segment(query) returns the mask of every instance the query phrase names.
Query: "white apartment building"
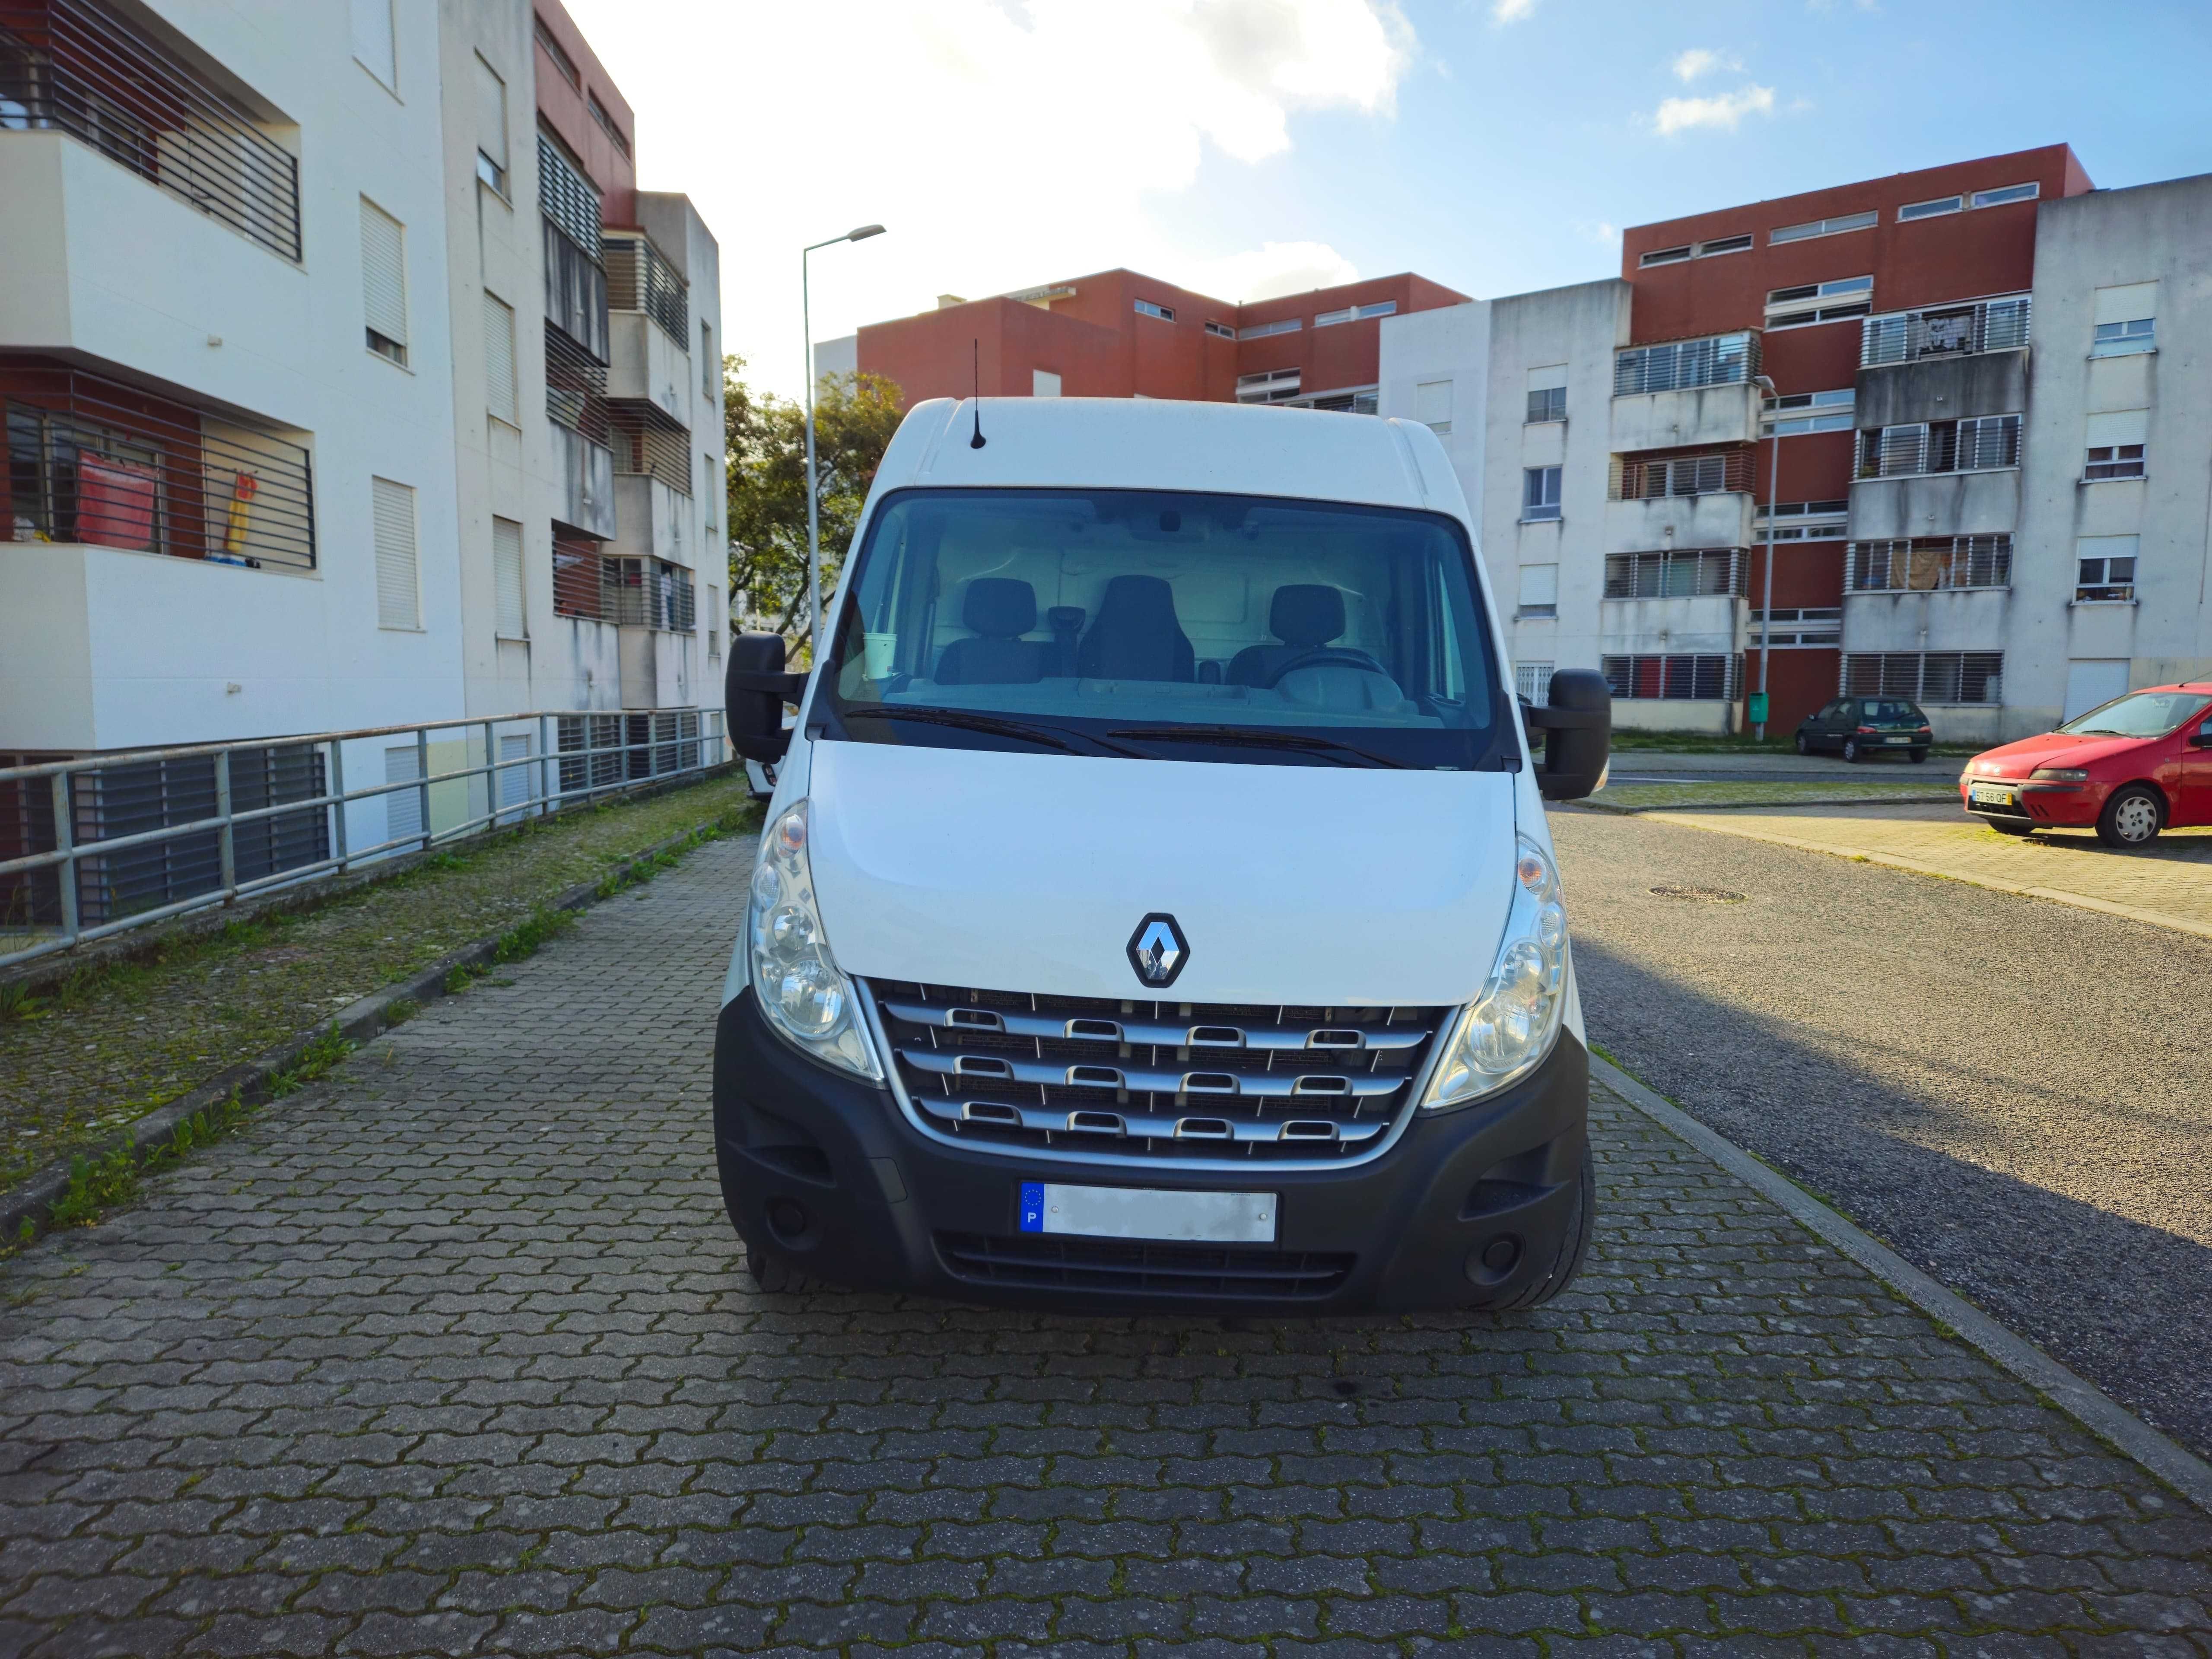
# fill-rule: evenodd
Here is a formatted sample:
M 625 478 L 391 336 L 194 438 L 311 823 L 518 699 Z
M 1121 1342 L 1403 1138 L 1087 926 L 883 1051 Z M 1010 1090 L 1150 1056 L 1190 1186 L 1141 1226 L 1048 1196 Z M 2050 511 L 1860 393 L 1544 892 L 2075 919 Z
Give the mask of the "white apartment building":
M 200 0 L 17 0 L 0 10 L 0 393 L 10 462 L 0 556 L 0 761 L 556 709 L 558 745 L 696 741 L 700 706 L 717 703 L 725 627 L 718 247 L 684 198 L 635 189 L 632 113 L 556 0 L 341 0 L 244 9 Z M 420 829 L 412 792 L 354 806 L 346 830 L 355 847 Z M 422 776 L 419 748 L 346 751 L 348 780 Z M 318 778 L 276 779 L 291 750 L 270 747 L 271 803 L 319 789 Z M 471 813 L 467 790 L 428 791 L 433 822 Z M 476 736 L 430 748 L 433 773 L 477 754 Z M 147 811 L 170 812 L 173 781 L 149 773 Z M 528 752 L 529 737 L 504 735 L 501 760 Z M 27 818 L 0 837 L 36 837 Z

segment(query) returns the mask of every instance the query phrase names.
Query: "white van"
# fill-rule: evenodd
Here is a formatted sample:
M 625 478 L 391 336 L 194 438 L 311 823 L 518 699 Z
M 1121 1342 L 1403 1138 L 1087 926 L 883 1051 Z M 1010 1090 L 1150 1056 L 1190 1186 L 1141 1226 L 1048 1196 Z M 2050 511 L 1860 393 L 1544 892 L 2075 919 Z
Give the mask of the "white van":
M 906 416 L 878 471 L 836 595 L 818 673 L 785 675 L 780 637 L 742 635 L 730 653 L 730 727 L 740 752 L 775 768 L 775 791 L 718 1025 L 714 1109 L 722 1189 L 756 1279 L 772 1291 L 806 1278 L 1062 1310 L 1170 1308 L 1227 1312 L 1529 1306 L 1556 1295 L 1580 1266 L 1594 1215 L 1583 1026 L 1542 798 L 1585 795 L 1601 782 L 1610 701 L 1595 674 L 1557 673 L 1546 708 L 1521 710 L 1466 501 L 1432 433 L 1400 420 L 1193 403 L 1048 399 L 925 402 Z M 1547 733 L 1541 772 L 1532 763 L 1523 721 Z

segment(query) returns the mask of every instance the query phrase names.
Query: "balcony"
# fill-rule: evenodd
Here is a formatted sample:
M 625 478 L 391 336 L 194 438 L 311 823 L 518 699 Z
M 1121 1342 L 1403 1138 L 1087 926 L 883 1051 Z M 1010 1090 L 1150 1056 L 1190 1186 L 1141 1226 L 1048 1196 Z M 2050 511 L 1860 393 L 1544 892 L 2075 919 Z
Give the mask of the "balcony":
M 687 349 L 690 338 L 688 284 L 677 268 L 648 237 L 635 231 L 609 230 L 603 232 L 602 258 L 607 281 L 610 309 L 640 313 L 650 318 L 683 349 Z
M 1705 445 L 1730 445 L 1749 442 L 1759 437 L 1759 396 L 1756 386 L 1741 383 L 1614 396 L 1611 404 L 1610 448 L 1616 453 Z
M 1729 334 L 1668 342 L 1622 349 L 1616 352 L 1614 394 L 1615 398 L 1726 385 L 1747 385 L 1755 380 L 1759 372 L 1760 337 L 1758 331 L 1742 331 Z
M 614 400 L 649 405 L 679 430 L 689 428 L 693 368 L 688 347 L 689 302 L 683 280 L 647 237 L 611 230 L 605 234 L 609 357 L 607 395 Z
M 1747 560 L 1744 548 L 1612 553 L 1607 556 L 1603 596 L 1607 600 L 1669 599 L 1721 595 L 1743 596 L 1747 590 Z
M 1700 453 L 1613 456 L 1610 497 L 1606 507 L 1602 550 L 1608 554 L 1659 549 L 1748 546 L 1751 538 L 1753 453 L 1747 447 Z
M 656 477 L 618 471 L 613 479 L 617 532 L 607 549 L 608 553 L 663 560 L 688 568 L 694 564 L 699 532 L 692 522 L 694 509 L 691 496 L 672 490 Z
M 1861 362 L 1863 368 L 1905 363 L 1936 357 L 1953 357 L 2022 349 L 2029 343 L 2030 295 L 2018 295 L 1869 317 L 1863 326 Z
M 0 130 L 64 132 L 289 262 L 301 258 L 297 161 L 262 131 L 257 117 L 119 15 L 89 0 L 0 0 Z
M 1856 592 L 1936 592 L 2008 587 L 2013 539 L 2009 534 L 1977 534 L 1851 542 L 1847 548 L 1847 586 Z

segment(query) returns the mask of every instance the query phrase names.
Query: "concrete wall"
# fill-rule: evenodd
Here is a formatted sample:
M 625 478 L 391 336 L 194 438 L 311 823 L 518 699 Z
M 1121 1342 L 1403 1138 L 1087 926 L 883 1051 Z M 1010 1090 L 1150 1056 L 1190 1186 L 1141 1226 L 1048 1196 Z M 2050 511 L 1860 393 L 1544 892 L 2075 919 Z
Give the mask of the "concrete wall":
M 1378 415 L 1418 420 L 1425 416 L 1420 385 L 1441 383 L 1449 386 L 1448 412 L 1440 428 L 1431 422 L 1461 484 L 1479 528 L 1483 524 L 1485 434 L 1492 415 L 1489 405 L 1490 308 L 1486 301 L 1475 301 L 1381 319 L 1379 331 Z

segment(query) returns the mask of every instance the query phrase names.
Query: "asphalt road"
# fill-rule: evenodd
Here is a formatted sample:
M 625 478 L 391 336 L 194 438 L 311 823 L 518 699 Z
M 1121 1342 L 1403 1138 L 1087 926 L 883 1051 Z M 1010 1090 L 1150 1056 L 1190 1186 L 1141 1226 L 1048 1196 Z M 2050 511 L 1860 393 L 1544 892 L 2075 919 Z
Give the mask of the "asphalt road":
M 2202 1455 L 2212 1449 L 2212 942 L 2060 905 L 1643 818 L 1554 812 L 1590 1036 L 1650 1085 L 1827 1199 L 1892 1246 Z M 1707 886 L 1741 895 L 1740 900 L 1660 897 L 1659 885 Z

